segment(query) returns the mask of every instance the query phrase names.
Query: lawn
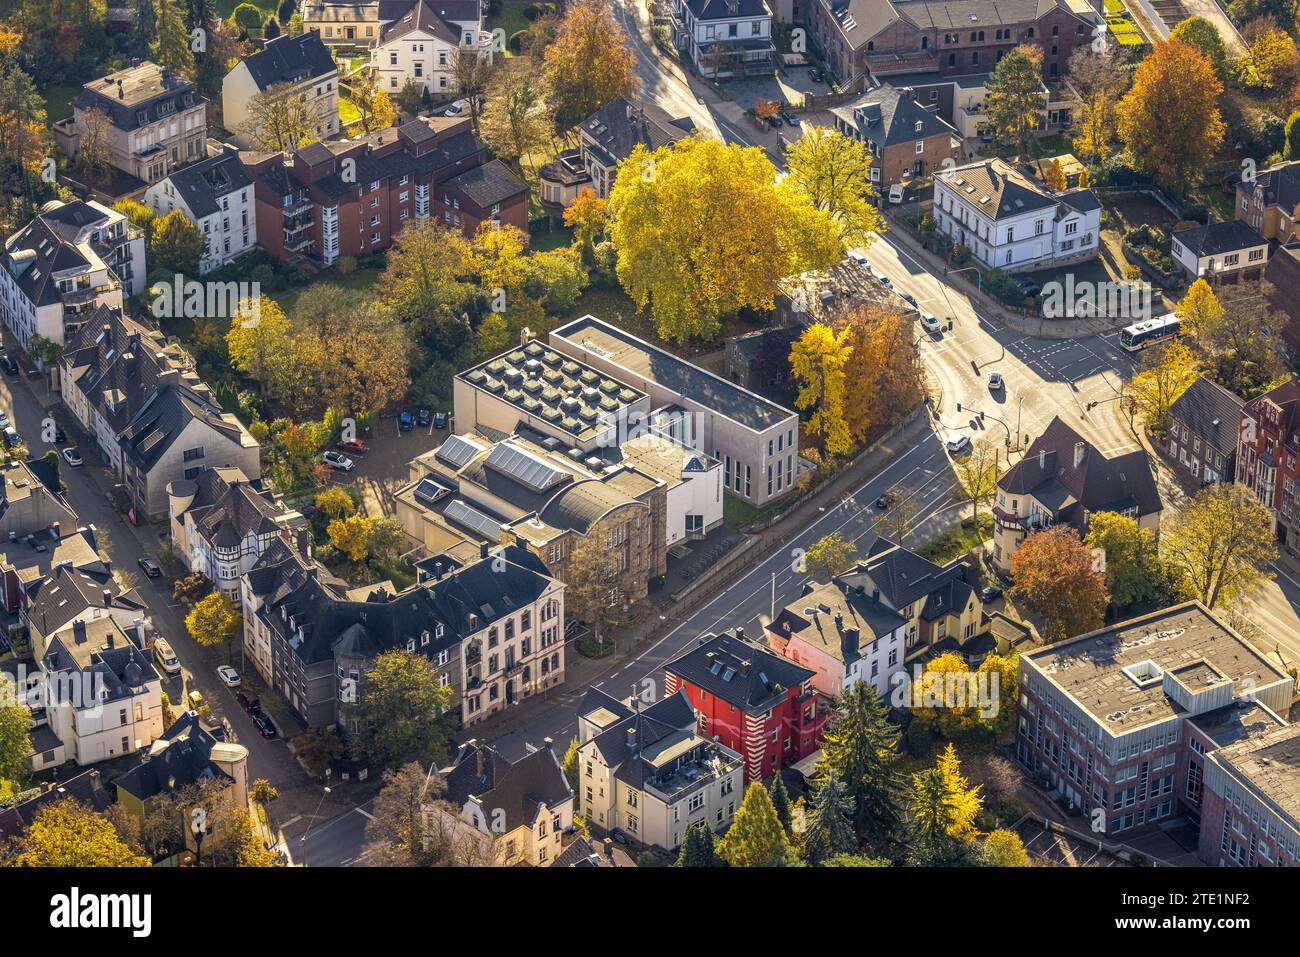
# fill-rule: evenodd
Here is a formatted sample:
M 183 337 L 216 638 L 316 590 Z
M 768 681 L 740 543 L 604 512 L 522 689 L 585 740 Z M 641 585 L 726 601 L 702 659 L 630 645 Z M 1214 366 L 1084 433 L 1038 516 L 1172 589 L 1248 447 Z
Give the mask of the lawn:
M 382 271 L 377 268 L 358 269 L 348 276 L 342 276 L 336 272 L 312 285 L 321 284 L 344 290 L 366 289 L 374 285 Z M 293 308 L 301 294 L 311 286 L 300 286 L 289 289 L 275 297 L 286 315 L 292 317 Z
M 78 96 L 82 89 L 80 85 L 49 86 L 45 91 L 45 97 L 48 121 L 51 125 L 56 122 L 71 116 L 73 112 L 72 102 Z
M 340 124 L 345 127 L 362 119 L 362 114 L 359 108 L 349 99 L 345 97 L 340 97 L 339 104 Z
M 920 548 L 918 552 L 922 557 L 941 565 L 980 546 L 993 535 L 993 517 L 987 512 L 982 512 L 979 516 L 979 526 L 977 531 L 974 521 L 968 518 L 963 520 L 959 526 L 944 533 Z
M 525 16 L 524 11 L 533 0 L 504 0 L 501 13 L 488 19 L 487 28 L 491 31 L 501 29 L 504 34 L 504 39 L 507 45 L 506 56 L 515 55 L 508 49 L 509 38 L 519 31 L 527 29 L 531 21 Z

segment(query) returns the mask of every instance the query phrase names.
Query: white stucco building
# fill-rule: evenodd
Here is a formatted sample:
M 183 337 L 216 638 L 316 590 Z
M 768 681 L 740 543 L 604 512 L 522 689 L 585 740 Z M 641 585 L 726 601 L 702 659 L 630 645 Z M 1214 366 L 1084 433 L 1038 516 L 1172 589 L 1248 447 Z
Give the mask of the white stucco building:
M 420 0 L 405 16 L 383 27 L 379 41 L 371 53 L 372 68 L 378 87 L 392 95 L 399 92 L 409 80 L 434 96 L 459 92 L 455 73 L 457 57 L 463 55 L 492 56 L 492 34 L 483 29 L 483 8 L 476 2 L 439 3 Z
M 200 264 L 200 273 L 205 274 L 230 262 L 252 249 L 257 240 L 253 184 L 235 150 L 227 150 L 221 154 L 177 171 L 149 187 L 144 196 L 144 202 L 160 216 L 178 209 L 203 233 L 206 245 Z

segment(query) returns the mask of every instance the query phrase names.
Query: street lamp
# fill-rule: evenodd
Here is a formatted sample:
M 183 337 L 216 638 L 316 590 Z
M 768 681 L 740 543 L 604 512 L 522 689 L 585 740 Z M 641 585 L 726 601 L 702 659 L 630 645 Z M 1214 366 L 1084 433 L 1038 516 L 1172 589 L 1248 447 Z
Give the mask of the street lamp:
M 325 797 L 332 793 L 331 789 L 328 785 L 322 788 L 322 794 L 315 809 L 307 827 L 300 839 L 301 859 L 301 865 L 306 868 L 306 843 L 310 832 Z M 327 780 L 332 769 L 327 768 L 326 772 Z
M 977 266 L 969 266 L 956 269 L 951 269 L 945 267 L 944 276 L 953 275 L 967 271 L 975 271 L 977 279 L 977 290 L 982 291 L 982 275 Z
M 207 832 L 207 810 L 202 807 L 194 807 L 191 813 L 191 829 L 196 845 L 195 867 L 201 866 L 201 852 L 203 840 Z

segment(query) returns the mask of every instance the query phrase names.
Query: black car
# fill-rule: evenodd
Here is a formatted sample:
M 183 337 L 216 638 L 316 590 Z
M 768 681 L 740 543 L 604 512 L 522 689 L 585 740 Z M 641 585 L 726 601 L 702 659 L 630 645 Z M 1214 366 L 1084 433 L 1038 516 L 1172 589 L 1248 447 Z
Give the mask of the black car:
M 148 578 L 158 578 L 161 574 L 161 568 L 154 560 L 146 556 L 138 558 L 138 564 Z
M 56 426 L 54 440 L 56 444 L 66 444 L 66 432 L 60 427 Z
M 771 128 L 775 129 L 780 128 L 783 124 L 782 118 L 778 114 L 774 114 L 767 117 L 766 121 Z
M 895 501 L 895 496 L 893 492 L 886 492 L 877 498 L 875 502 L 875 508 L 883 510 L 887 508 Z
M 448 428 L 449 420 L 448 413 L 441 411 L 434 414 L 433 421 L 434 428 L 441 430 Z
M 824 75 L 820 69 L 814 67 L 808 70 L 808 76 L 813 82 L 820 83 L 824 81 Z
M 274 738 L 278 736 L 278 732 L 268 716 L 263 712 L 259 710 L 250 715 L 251 719 L 261 735 L 265 738 Z
M 417 419 L 419 427 L 428 427 L 432 421 L 432 413 L 427 409 L 418 409 Z
M 1016 282 L 1017 287 L 1028 297 L 1032 297 L 1037 296 L 1041 291 L 1041 285 L 1031 278 L 1027 277 L 1023 277 Z
M 2 366 L 6 374 L 11 375 L 17 375 L 19 372 L 19 367 L 15 359 L 6 353 L 0 356 L 0 366 Z

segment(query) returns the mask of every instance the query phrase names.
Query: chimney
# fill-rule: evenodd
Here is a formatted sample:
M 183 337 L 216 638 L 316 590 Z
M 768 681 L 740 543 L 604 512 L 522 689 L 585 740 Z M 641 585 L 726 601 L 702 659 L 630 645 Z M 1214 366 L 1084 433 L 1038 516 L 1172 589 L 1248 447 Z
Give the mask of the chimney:
M 489 544 L 485 542 L 480 544 L 480 548 L 479 553 L 481 559 L 485 559 L 489 557 Z
M 1085 457 L 1086 444 L 1081 441 L 1075 443 L 1074 450 L 1073 467 L 1077 469 L 1083 461 Z
M 468 616 L 468 623 L 471 630 L 477 630 L 478 626 L 478 614 L 471 612 Z
M 475 739 L 470 739 L 472 740 L 466 743 L 475 746 L 476 770 L 476 775 L 480 778 L 483 774 L 484 769 L 483 764 L 483 749 L 477 746 Z
M 1039 455 L 1039 466 L 1040 470 L 1045 470 L 1045 464 L 1046 454 L 1045 450 L 1040 450 Z
M 74 643 L 79 644 L 85 643 L 86 639 L 85 621 L 79 618 L 74 620 L 73 627 Z
M 105 607 L 111 607 L 112 603 L 112 593 L 110 589 L 106 588 L 102 590 L 103 603 Z
M 119 79 L 117 82 L 117 88 L 118 96 L 120 100 L 124 100 L 124 89 L 122 81 Z
M 169 368 L 160 372 L 157 379 L 158 387 L 167 386 L 173 386 L 179 383 L 180 374 L 178 369 L 174 368 Z

